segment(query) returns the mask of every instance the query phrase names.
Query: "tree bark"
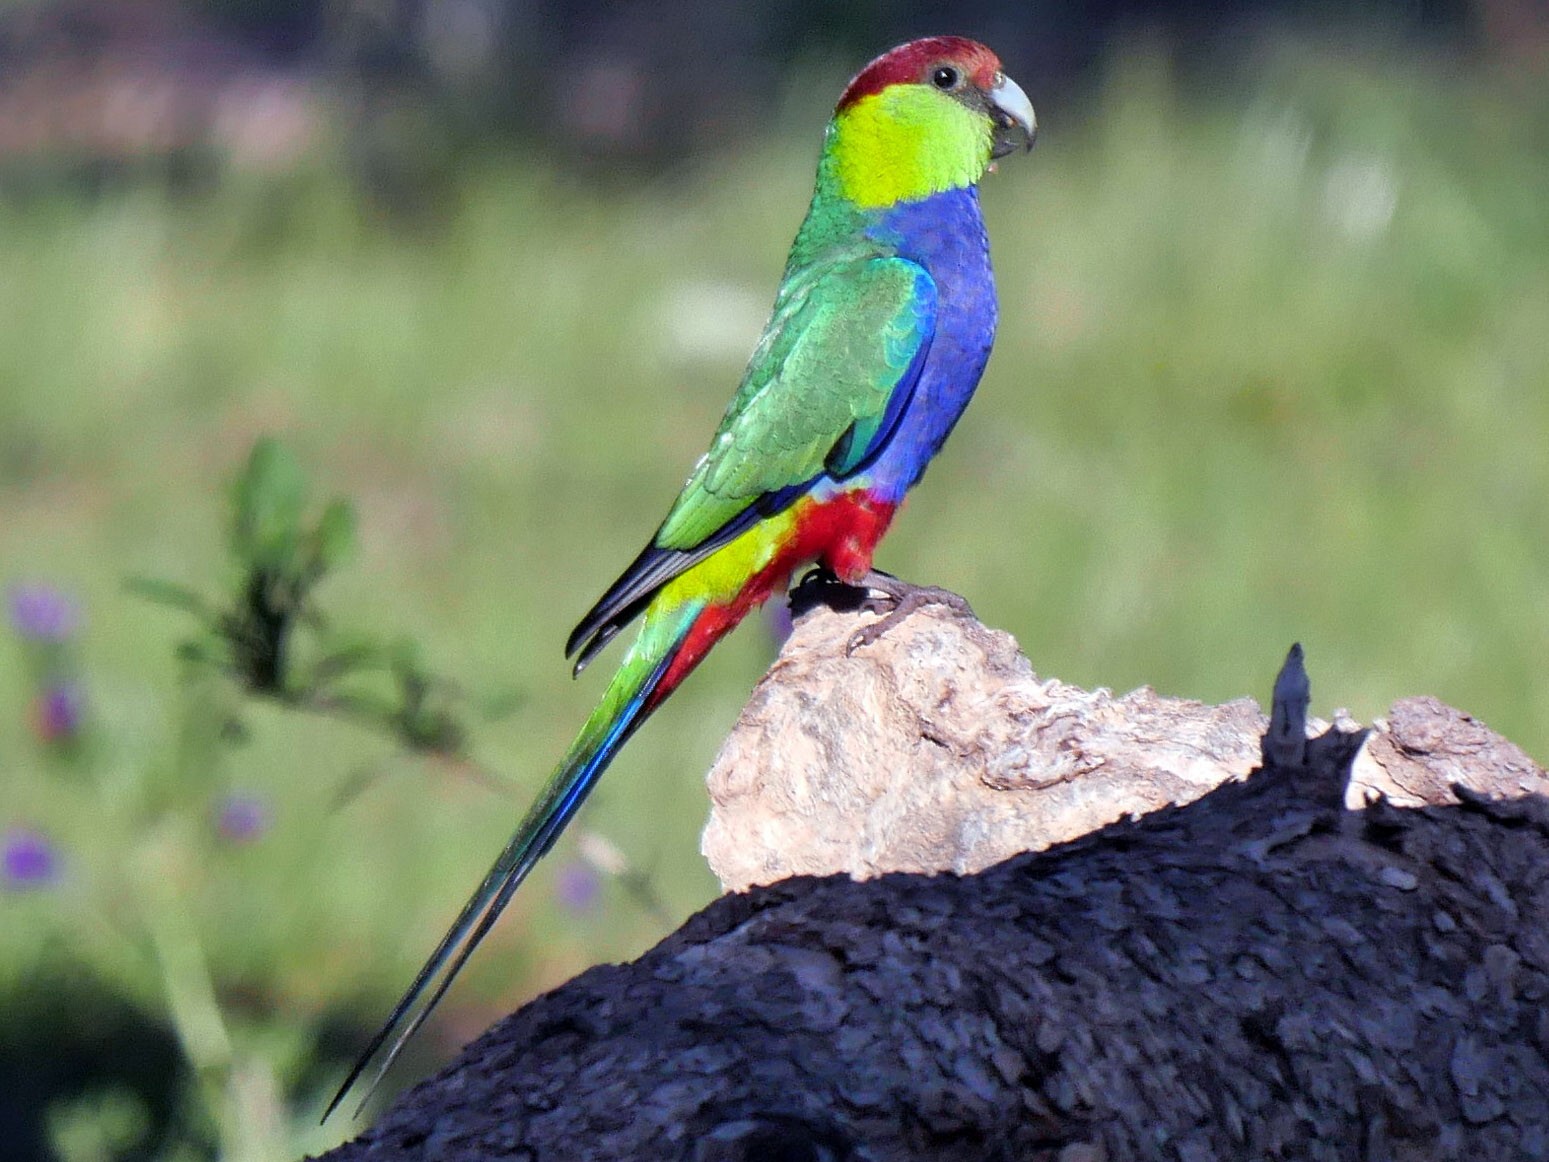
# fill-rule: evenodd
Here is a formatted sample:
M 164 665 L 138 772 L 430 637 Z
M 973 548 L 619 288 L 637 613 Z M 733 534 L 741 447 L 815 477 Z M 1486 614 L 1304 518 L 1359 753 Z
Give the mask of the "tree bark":
M 716 763 L 706 849 L 725 883 L 780 882 L 721 897 L 634 964 L 594 968 L 498 1024 L 329 1159 L 985 1160 L 1245 1159 L 1549 1159 L 1549 779 L 1524 753 L 1467 716 L 1427 698 L 1403 701 L 1368 733 L 1342 719 L 1325 731 L 1304 728 L 1306 689 L 1294 656 L 1277 683 L 1273 726 L 1246 700 L 1215 708 L 1139 692 L 1120 698 L 1037 679 L 1010 639 L 958 614 L 929 608 L 847 656 L 857 617 L 820 608 L 805 615 Z

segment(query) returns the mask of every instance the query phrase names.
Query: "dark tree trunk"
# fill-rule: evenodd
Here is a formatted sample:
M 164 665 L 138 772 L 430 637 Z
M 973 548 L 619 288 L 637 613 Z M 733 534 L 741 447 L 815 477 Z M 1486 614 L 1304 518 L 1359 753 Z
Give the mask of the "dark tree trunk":
M 1332 728 L 1303 747 L 1305 695 L 1293 663 L 1283 675 L 1263 764 L 1241 782 L 1173 777 L 1179 752 L 1214 758 L 1226 780 L 1264 725 L 1255 708 L 1172 702 L 1145 691 L 1120 699 L 1040 682 L 978 623 L 929 610 L 849 658 L 841 646 L 854 621 L 821 610 L 807 617 L 743 717 L 717 771 L 803 812 L 839 868 L 875 877 L 798 877 L 721 898 L 632 965 L 596 967 L 497 1025 L 330 1159 L 904 1160 L 1335 1159 L 1549 1159 L 1549 782 L 1524 754 L 1468 717 L 1427 699 L 1400 703 L 1375 732 Z M 1026 814 L 991 797 L 981 813 L 958 803 L 959 760 L 1001 795 L 1054 793 L 1076 819 L 1103 812 L 1074 791 L 1087 779 L 1106 796 L 1162 787 L 1174 803 L 966 875 L 885 873 L 885 864 L 947 868 L 993 848 L 980 825 Z M 849 763 L 859 749 L 897 767 L 877 776 L 936 778 L 909 810 L 945 812 L 964 842 L 948 841 L 930 819 L 887 831 L 873 805 L 821 821 L 812 779 Z M 897 713 L 839 713 L 836 740 L 823 725 L 838 684 L 863 702 L 873 688 Z M 1352 811 L 1351 775 L 1389 794 Z M 1057 778 L 1041 778 L 1040 747 L 1068 760 Z M 806 704 L 806 725 L 774 730 L 783 708 Z M 971 740 L 1000 738 L 998 755 Z M 948 698 L 937 671 L 955 673 Z

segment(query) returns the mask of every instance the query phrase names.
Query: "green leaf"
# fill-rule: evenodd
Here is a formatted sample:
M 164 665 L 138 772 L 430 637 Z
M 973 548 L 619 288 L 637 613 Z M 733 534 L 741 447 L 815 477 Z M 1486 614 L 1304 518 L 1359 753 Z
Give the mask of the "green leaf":
M 403 677 L 420 676 L 422 665 L 422 649 L 415 640 L 406 636 L 395 638 L 385 652 L 391 667 Z
M 180 610 L 201 617 L 210 617 L 212 609 L 200 594 L 188 587 L 162 579 L 139 576 L 127 577 L 124 583 L 126 591 L 135 596 L 163 606 Z
M 255 443 L 242 476 L 238 479 L 234 492 L 233 549 L 246 565 L 287 574 L 293 569 L 301 535 L 301 519 L 305 503 L 307 482 L 299 463 L 291 452 L 274 437 L 263 437 Z
M 462 727 L 451 714 L 443 710 L 432 710 L 423 709 L 400 717 L 400 736 L 405 746 L 412 750 L 440 755 L 453 756 L 460 754 L 466 741 Z
M 334 709 L 359 721 L 368 721 L 377 726 L 396 731 L 400 710 L 395 702 L 373 692 L 361 690 L 331 696 Z
M 312 681 L 320 684 L 330 682 L 357 671 L 379 668 L 382 663 L 381 651 L 373 642 L 340 645 L 330 642 L 328 651 L 313 664 L 311 674 Z
M 332 501 L 325 509 L 313 533 L 312 540 L 312 557 L 319 574 L 333 571 L 348 561 L 355 551 L 357 522 L 353 506 L 348 500 L 340 498 Z
M 221 664 L 224 660 L 220 652 L 206 642 L 191 640 L 177 644 L 175 655 L 182 661 L 202 665 L 210 665 Z

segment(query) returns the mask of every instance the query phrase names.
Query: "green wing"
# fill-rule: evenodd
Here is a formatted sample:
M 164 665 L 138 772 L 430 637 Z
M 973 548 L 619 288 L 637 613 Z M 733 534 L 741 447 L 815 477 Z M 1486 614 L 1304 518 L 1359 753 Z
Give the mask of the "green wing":
M 706 454 L 696 466 L 653 541 L 657 547 L 690 550 L 705 542 L 760 498 L 809 481 L 826 471 L 846 476 L 872 447 L 893 398 L 935 330 L 935 286 L 919 265 L 900 258 L 876 258 L 831 269 L 776 314 Z
M 881 450 L 911 397 L 935 329 L 937 297 L 934 281 L 920 265 L 898 257 L 869 257 L 824 266 L 818 274 L 789 278 L 777 300 L 774 314 L 706 454 L 697 463 L 652 542 L 577 627 L 567 644 L 567 655 L 583 650 L 577 669 L 642 608 L 656 590 L 760 519 L 786 508 L 820 475 L 849 476 Z

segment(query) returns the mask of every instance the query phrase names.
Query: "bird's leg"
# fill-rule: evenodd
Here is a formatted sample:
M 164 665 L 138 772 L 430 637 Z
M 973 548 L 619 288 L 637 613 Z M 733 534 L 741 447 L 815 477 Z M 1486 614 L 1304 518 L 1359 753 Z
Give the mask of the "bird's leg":
M 918 586 L 877 570 L 871 570 L 859 581 L 859 587 L 869 593 L 859 607 L 869 612 L 885 614 L 880 620 L 864 627 L 851 636 L 846 650 L 847 654 L 874 643 L 907 617 L 926 605 L 943 605 L 969 617 L 973 616 L 972 609 L 963 597 L 951 591 L 934 586 Z

